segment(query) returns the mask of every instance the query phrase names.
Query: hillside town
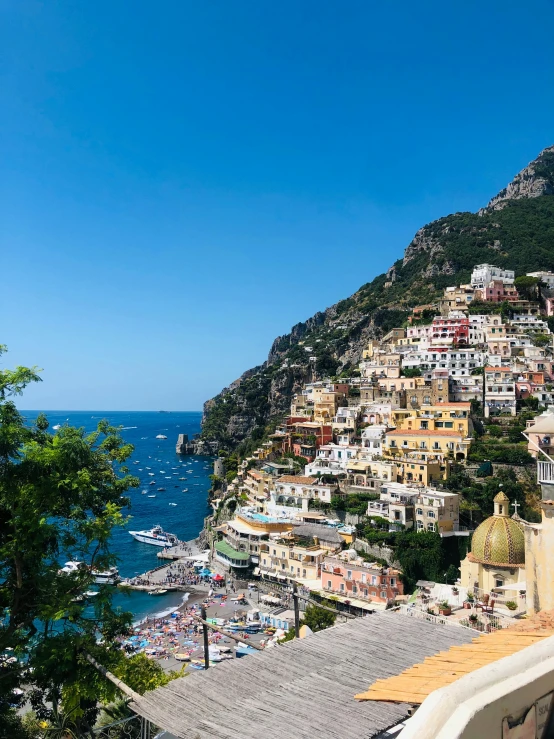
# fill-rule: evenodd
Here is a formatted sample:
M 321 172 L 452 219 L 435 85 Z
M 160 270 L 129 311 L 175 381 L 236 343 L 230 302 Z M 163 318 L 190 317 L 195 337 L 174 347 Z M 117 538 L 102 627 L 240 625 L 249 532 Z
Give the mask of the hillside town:
M 209 521 L 213 563 L 237 580 L 257 579 L 282 586 L 296 585 L 357 615 L 397 607 L 450 618 L 483 631 L 502 627 L 502 621 L 554 606 L 542 563 L 550 545 L 544 537 L 546 505 L 539 483 L 554 479 L 554 461 L 549 457 L 554 448 L 553 370 L 554 272 L 534 272 L 516 279 L 513 271 L 484 263 L 473 268 L 470 283 L 447 287 L 438 303 L 414 307 L 404 326 L 391 328 L 379 339 L 370 340 L 360 362 L 348 374 L 307 383 L 293 398 L 289 412 L 251 455 L 241 461 L 222 454 L 216 461 Z M 419 563 L 406 573 L 397 547 L 402 536 L 421 535 L 421 547 L 437 546 L 446 572 Z M 486 496 L 472 498 L 473 491 L 486 489 Z M 314 348 L 303 345 L 308 357 Z M 505 492 L 516 491 L 513 500 Z

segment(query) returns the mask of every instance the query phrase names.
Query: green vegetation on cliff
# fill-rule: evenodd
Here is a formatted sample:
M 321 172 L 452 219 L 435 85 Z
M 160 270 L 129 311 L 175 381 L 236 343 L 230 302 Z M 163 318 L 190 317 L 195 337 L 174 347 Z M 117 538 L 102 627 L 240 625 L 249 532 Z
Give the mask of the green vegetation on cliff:
M 391 329 L 403 324 L 414 306 L 434 302 L 441 294 L 445 287 L 468 282 L 474 265 L 486 262 L 515 270 L 517 277 L 531 271 L 553 268 L 554 257 L 554 147 L 546 150 L 486 207 L 478 213 L 461 212 L 442 217 L 419 230 L 401 258 L 384 274 L 363 285 L 355 294 L 294 327 L 290 334 L 276 338 L 265 364 L 247 372 L 229 388 L 205 404 L 203 436 L 208 439 L 216 439 L 229 450 L 262 438 L 273 421 L 287 412 L 292 396 L 304 383 L 331 376 L 347 376 L 356 365 L 369 338 L 380 338 Z

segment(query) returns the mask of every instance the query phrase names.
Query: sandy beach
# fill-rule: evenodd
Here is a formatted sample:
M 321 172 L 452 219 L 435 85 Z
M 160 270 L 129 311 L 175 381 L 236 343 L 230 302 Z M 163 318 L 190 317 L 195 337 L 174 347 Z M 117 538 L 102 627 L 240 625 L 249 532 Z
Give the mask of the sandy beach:
M 122 643 L 130 651 L 142 651 L 160 664 L 165 671 L 178 670 L 185 668 L 191 671 L 197 668 L 195 661 L 203 662 L 204 654 L 202 625 L 193 619 L 193 615 L 200 616 L 201 605 L 205 606 L 208 619 L 223 619 L 238 618 L 257 605 L 247 600 L 243 604 L 236 603 L 237 595 L 244 594 L 248 599 L 248 593 L 226 593 L 224 588 L 218 589 L 214 588 L 211 596 L 197 591 L 190 594 L 186 603 L 166 614 L 150 617 L 135 626 L 133 634 Z M 209 635 L 209 643 L 223 648 L 224 652 L 235 645 L 235 641 L 210 630 Z M 252 643 L 257 645 L 268 636 L 261 631 L 256 634 L 236 633 L 246 645 Z M 186 655 L 188 660 L 178 659 L 175 655 Z

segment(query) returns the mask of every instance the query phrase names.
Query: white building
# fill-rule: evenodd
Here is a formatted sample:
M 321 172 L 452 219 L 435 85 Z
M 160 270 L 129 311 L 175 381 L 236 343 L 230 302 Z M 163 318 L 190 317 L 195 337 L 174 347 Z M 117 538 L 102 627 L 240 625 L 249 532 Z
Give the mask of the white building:
M 442 347 L 440 348 L 413 351 L 404 357 L 403 366 L 407 368 L 419 367 L 423 372 L 438 369 L 443 369 L 448 371 L 449 376 L 454 377 L 468 377 L 473 369 L 483 366 L 484 362 L 484 354 L 477 350 L 471 348 L 463 349 L 454 349 Z
M 450 400 L 453 402 L 469 402 L 474 399 L 477 400 L 482 400 L 482 385 L 483 381 L 482 376 L 477 375 L 465 377 L 452 377 L 449 381 L 449 388 Z
M 373 425 L 362 430 L 361 439 L 361 445 L 365 453 L 369 453 L 371 457 L 376 456 L 380 456 L 382 453 L 382 445 L 387 429 L 387 425 Z
M 298 513 L 298 508 L 308 512 L 310 500 L 317 499 L 324 503 L 330 503 L 332 495 L 336 488 L 336 484 L 324 484 L 311 477 L 295 475 L 285 475 L 275 480 L 275 489 L 271 491 L 267 509 L 272 512 L 293 517 Z
M 511 285 L 514 281 L 515 274 L 513 270 L 504 270 L 495 266 L 487 264 L 482 264 L 474 267 L 471 277 L 471 286 L 475 289 L 484 289 L 494 280 L 502 281 L 503 283 Z
M 546 284 L 550 288 L 554 288 L 554 272 L 546 271 L 539 271 L 535 272 L 527 273 L 527 276 L 534 277 L 539 279 Z

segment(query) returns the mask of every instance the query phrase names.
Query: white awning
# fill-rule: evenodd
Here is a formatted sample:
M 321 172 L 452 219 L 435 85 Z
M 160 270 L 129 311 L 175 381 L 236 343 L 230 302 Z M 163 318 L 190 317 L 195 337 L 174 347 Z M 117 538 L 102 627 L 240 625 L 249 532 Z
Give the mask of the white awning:
M 260 569 L 259 567 L 255 567 L 253 571 L 254 576 L 255 575 L 259 575 L 260 573 Z
M 496 587 L 491 590 L 495 591 L 526 591 L 526 582 L 519 582 L 515 584 Z
M 554 413 L 547 411 L 539 416 L 536 420 L 533 426 L 529 427 L 524 430 L 524 433 L 554 434 Z

